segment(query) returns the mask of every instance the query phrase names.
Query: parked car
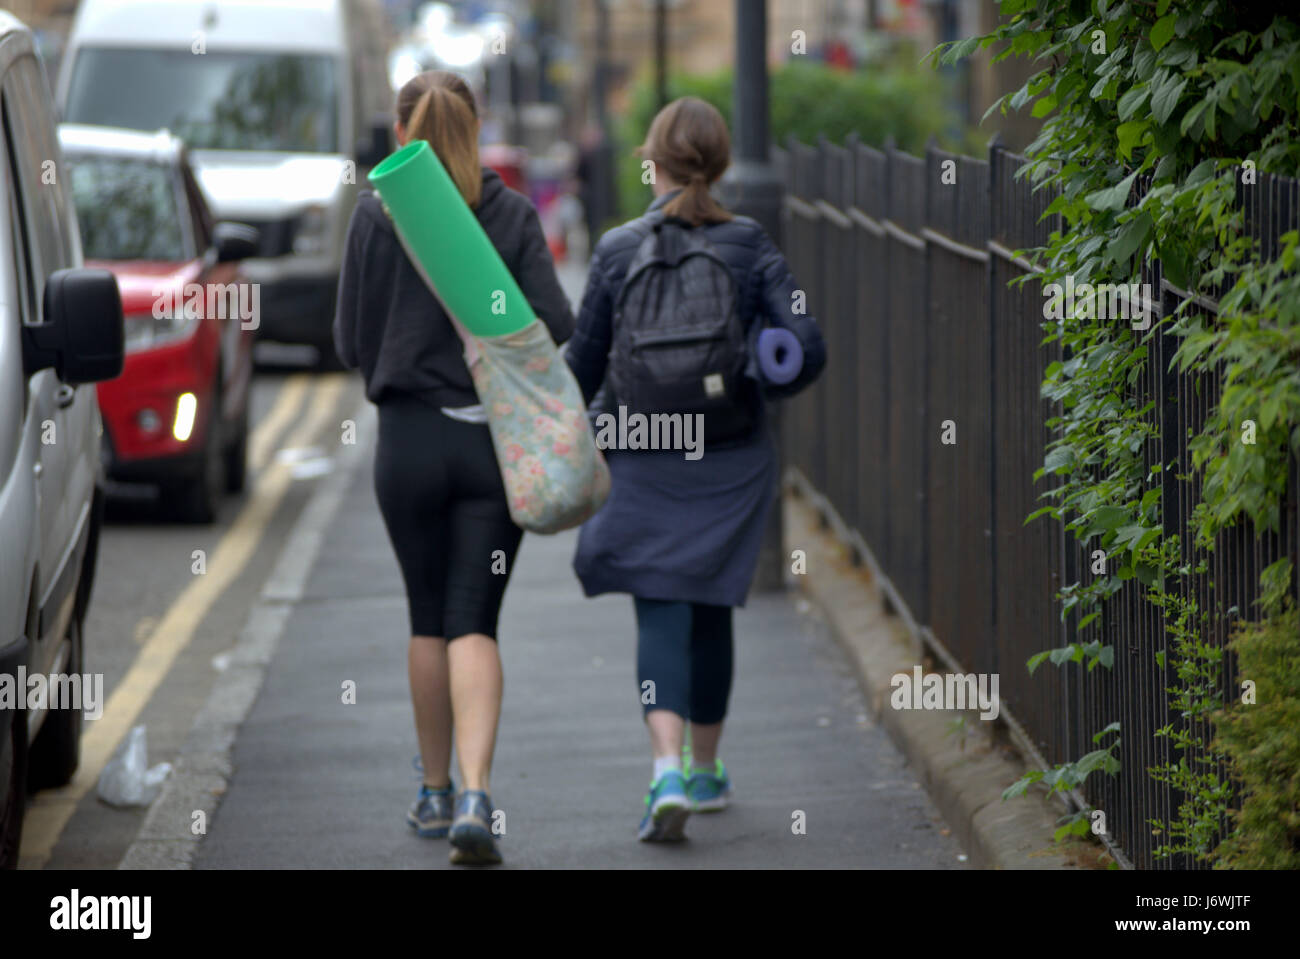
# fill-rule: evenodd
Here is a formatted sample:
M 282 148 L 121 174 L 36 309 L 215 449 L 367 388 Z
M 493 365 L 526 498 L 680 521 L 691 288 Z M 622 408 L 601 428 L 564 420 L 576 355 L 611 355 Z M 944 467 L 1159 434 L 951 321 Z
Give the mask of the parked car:
M 82 630 L 94 576 L 102 502 L 99 486 L 100 419 L 94 390 L 84 385 L 118 376 L 123 364 L 123 323 L 118 287 L 110 271 L 83 267 L 76 215 L 61 175 L 54 107 L 29 31 L 14 16 L 0 11 L 0 207 L 6 220 L 0 231 L 0 677 L 9 684 L 11 696 L 0 710 L 0 866 L 16 865 L 28 789 L 67 784 L 78 765 L 82 711 L 46 701 L 27 708 L 27 684 L 16 682 L 21 673 L 59 678 L 83 672 L 84 644 Z
M 104 424 L 104 461 L 109 479 L 158 483 L 166 501 L 191 522 L 212 522 L 224 492 L 238 492 L 244 487 L 254 331 L 259 321 L 260 294 L 240 269 L 240 261 L 257 253 L 257 230 L 244 224 L 214 222 L 179 139 L 163 130 L 152 135 L 103 127 L 62 124 L 59 134 L 87 263 L 111 269 L 118 281 L 125 318 L 125 363 L 122 376 L 97 388 Z
M 261 228 L 259 256 L 245 264 L 250 279 L 260 285 L 263 317 L 258 335 L 271 340 L 315 345 L 327 366 L 333 364 L 332 320 L 346 228 L 364 172 L 390 152 L 392 93 L 387 81 L 381 11 L 373 0 L 82 0 L 64 52 L 57 96 L 65 121 L 151 131 L 165 127 L 186 142 L 198 177 L 217 215 Z

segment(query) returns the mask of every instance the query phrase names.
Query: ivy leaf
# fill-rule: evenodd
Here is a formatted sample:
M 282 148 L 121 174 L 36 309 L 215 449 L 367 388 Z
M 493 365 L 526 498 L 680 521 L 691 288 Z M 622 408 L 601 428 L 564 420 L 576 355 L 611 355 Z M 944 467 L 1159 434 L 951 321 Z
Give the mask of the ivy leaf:
M 1119 153 L 1123 159 L 1128 160 L 1131 156 L 1133 149 L 1140 141 L 1149 126 L 1149 122 L 1145 119 L 1134 120 L 1121 124 L 1117 129 Z
M 1129 510 L 1123 507 L 1115 506 L 1102 506 L 1093 510 L 1084 517 L 1091 525 L 1104 530 L 1111 530 L 1119 528 L 1129 517 Z
M 1119 732 L 1121 729 L 1121 723 L 1118 721 L 1114 721 L 1092 736 L 1092 741 L 1099 744 L 1101 740 L 1107 734 L 1111 732 Z
M 1163 124 L 1169 119 L 1187 82 L 1186 78 L 1176 78 L 1176 75 L 1171 75 L 1168 80 L 1152 93 L 1151 106 L 1152 115 L 1158 123 Z
M 955 43 L 944 52 L 941 57 L 942 63 L 951 65 L 972 53 L 978 47 L 979 37 L 969 37 Z
M 1034 511 L 1023 521 L 1022 525 L 1028 525 L 1029 523 L 1043 515 L 1051 513 L 1057 508 L 1049 505 Z
M 1260 427 L 1266 431 L 1271 429 L 1272 425 L 1279 420 L 1279 416 L 1282 403 L 1281 397 L 1277 395 L 1273 395 L 1261 404 L 1260 415 Z
M 1154 222 L 1149 213 L 1142 212 L 1126 223 L 1109 246 L 1106 254 L 1109 261 L 1125 265 L 1130 257 L 1145 244 L 1154 227 Z
M 1121 96 L 1117 105 L 1118 116 L 1121 121 L 1127 121 L 1137 114 L 1152 91 L 1149 85 L 1143 83 L 1129 89 L 1126 93 Z
M 1116 543 L 1117 547 L 1126 548 L 1132 550 L 1136 550 L 1136 543 L 1138 543 L 1146 531 L 1141 525 L 1130 525 L 1120 528 L 1117 534 Z
M 1036 100 L 1031 110 L 1031 116 L 1037 118 L 1043 117 L 1053 109 L 1055 108 L 1057 101 L 1055 93 L 1051 93 Z
M 1186 189 L 1190 189 L 1199 186 L 1213 178 L 1215 167 L 1215 161 L 1212 159 L 1206 159 L 1197 165 L 1189 174 L 1186 182 L 1184 185 Z
M 1094 209 L 1105 211 L 1118 211 L 1123 209 L 1130 193 L 1132 184 L 1137 175 L 1138 171 L 1136 170 L 1114 186 L 1092 192 L 1085 197 L 1085 203 Z
M 1057 446 L 1048 452 L 1044 461 L 1044 469 L 1049 472 L 1059 472 L 1071 466 L 1075 460 L 1074 451 L 1068 446 Z
M 1157 52 L 1163 48 L 1173 36 L 1176 22 L 1176 14 L 1171 13 L 1160 18 L 1151 28 L 1150 37 L 1151 46 Z
M 1142 47 L 1135 52 L 1133 60 L 1135 75 L 1141 81 L 1148 81 L 1154 72 L 1156 62 L 1156 53 L 1148 47 Z
M 1195 104 L 1184 116 L 1180 124 L 1180 133 L 1185 136 L 1192 135 L 1193 139 L 1199 139 L 1199 132 L 1190 132 L 1195 130 L 1197 122 L 1201 120 L 1206 108 L 1211 104 L 1208 99 Z
M 1176 287 L 1186 289 L 1188 285 L 1188 263 L 1186 254 L 1176 242 L 1168 241 L 1160 247 L 1159 254 L 1165 278 Z

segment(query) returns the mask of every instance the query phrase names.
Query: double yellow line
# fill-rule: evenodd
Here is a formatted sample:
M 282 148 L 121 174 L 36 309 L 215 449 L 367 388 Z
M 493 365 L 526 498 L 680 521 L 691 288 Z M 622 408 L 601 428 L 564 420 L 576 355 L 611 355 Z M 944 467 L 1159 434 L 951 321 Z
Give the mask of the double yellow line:
M 81 743 L 80 763 L 74 779 L 66 786 L 38 794 L 29 801 L 20 853 L 21 868 L 43 868 L 80 800 L 95 786 L 100 773 L 193 636 L 214 603 L 237 578 L 256 549 L 292 482 L 291 465 L 270 461 L 279 436 L 294 420 L 298 423 L 282 444 L 290 448 L 310 445 L 338 415 L 338 402 L 350 379 L 345 373 L 310 376 L 298 373 L 284 384 L 272 409 L 249 437 L 249 467 L 257 477 L 246 503 L 209 558 L 206 574 L 195 576 L 169 607 L 109 698 L 100 719 L 86 723 Z M 100 582 L 99 589 L 112 588 L 111 581 Z

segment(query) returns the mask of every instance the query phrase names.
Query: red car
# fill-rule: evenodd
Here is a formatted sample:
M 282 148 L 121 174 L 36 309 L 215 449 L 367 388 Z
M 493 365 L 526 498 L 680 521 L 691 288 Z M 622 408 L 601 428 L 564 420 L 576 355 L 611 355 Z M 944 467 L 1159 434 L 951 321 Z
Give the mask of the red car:
M 110 268 L 119 283 L 125 324 L 125 363 L 121 376 L 96 387 L 104 425 L 104 462 L 109 479 L 158 483 L 165 500 L 189 522 L 212 522 L 224 492 L 239 492 L 244 486 L 254 332 L 259 320 L 258 288 L 243 277 L 238 261 L 256 254 L 258 231 L 244 224 L 214 223 L 180 140 L 164 132 L 154 134 L 64 123 L 59 136 L 79 222 L 86 265 Z

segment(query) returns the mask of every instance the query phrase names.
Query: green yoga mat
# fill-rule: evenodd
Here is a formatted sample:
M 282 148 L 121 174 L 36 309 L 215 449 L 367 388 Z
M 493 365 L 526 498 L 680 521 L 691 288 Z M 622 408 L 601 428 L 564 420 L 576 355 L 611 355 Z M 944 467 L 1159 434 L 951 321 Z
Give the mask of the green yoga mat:
M 371 171 L 368 178 L 384 203 L 407 248 L 419 262 L 445 309 L 474 336 L 493 337 L 516 332 L 537 319 L 518 285 L 428 142 L 418 138 L 386 158 Z

